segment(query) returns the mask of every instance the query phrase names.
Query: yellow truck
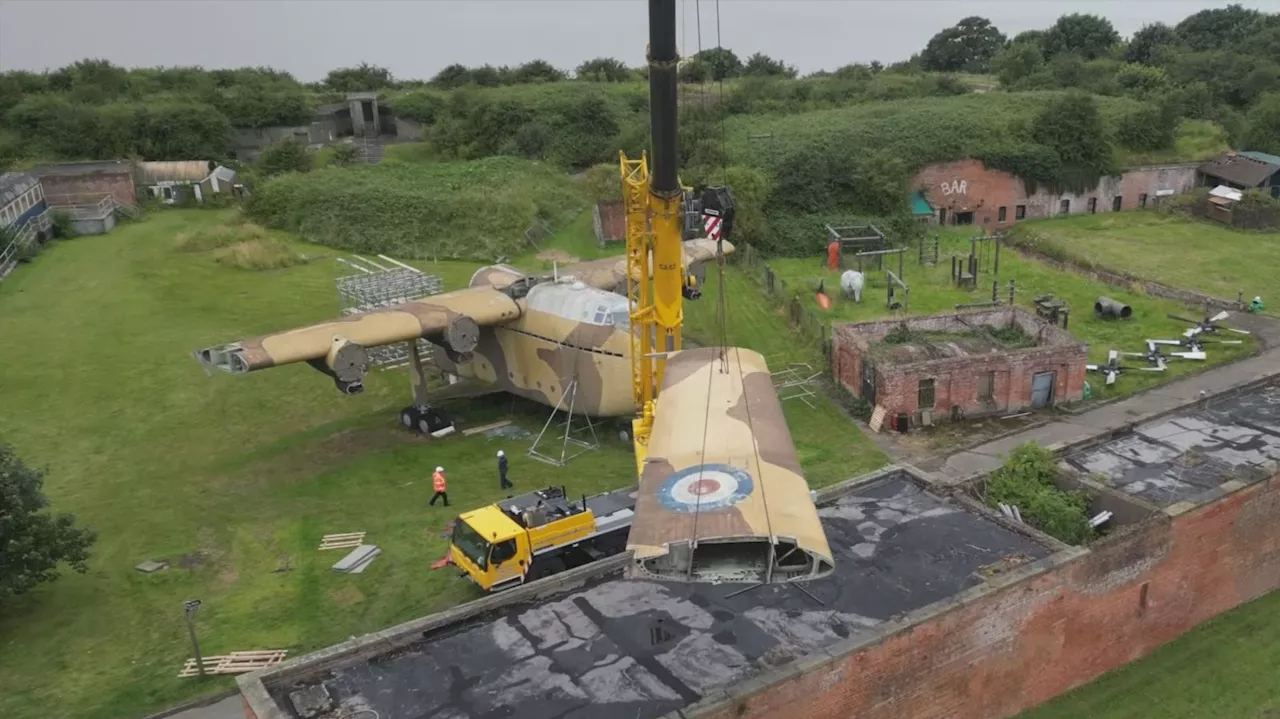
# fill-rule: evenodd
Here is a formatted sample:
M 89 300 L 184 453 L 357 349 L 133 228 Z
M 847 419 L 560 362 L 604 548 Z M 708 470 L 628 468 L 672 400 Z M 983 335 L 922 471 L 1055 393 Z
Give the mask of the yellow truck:
M 563 487 L 549 487 L 461 514 L 456 521 L 451 540 L 450 560 L 484 590 L 490 592 L 506 589 L 623 551 L 634 514 L 636 490 L 632 487 L 570 501 Z

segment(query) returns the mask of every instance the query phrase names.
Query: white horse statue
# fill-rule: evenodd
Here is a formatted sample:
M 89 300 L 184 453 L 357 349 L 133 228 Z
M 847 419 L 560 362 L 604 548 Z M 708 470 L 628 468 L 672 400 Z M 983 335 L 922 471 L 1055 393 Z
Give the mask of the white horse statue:
M 842 274 L 840 282 L 843 293 L 846 298 L 851 297 L 857 302 L 861 302 L 861 296 L 864 285 L 864 277 L 862 273 L 854 270 L 847 270 Z

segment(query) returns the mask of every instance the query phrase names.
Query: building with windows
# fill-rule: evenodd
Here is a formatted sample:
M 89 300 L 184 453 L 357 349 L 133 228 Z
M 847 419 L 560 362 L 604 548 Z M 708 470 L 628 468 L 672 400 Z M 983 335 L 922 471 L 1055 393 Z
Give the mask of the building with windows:
M 1094 188 L 1082 193 L 1060 192 L 1041 186 L 1032 191 L 1022 179 L 1006 171 L 989 168 L 979 159 L 967 159 L 953 162 L 932 164 L 921 169 L 911 180 L 913 213 L 925 207 L 932 209 L 932 222 L 944 225 L 978 225 L 990 230 L 1004 229 L 1021 220 L 1075 214 L 1141 209 L 1157 203 L 1161 198 L 1191 191 L 1196 185 L 1198 163 L 1186 163 L 1129 167 L 1119 176 L 1102 178 Z
M 222 194 L 232 195 L 240 189 L 237 172 L 212 161 L 195 160 L 191 161 L 173 161 L 139 162 L 136 166 L 135 178 L 137 186 L 145 192 L 149 198 L 168 204 L 181 204 L 189 200 L 200 204 L 212 196 Z
M 885 412 L 887 426 L 897 427 L 903 418 L 909 426 L 928 425 L 940 420 L 965 418 L 1045 407 L 1082 399 L 1085 380 L 1087 347 L 1068 332 L 1018 307 L 1000 307 L 991 309 L 833 326 L 832 338 L 832 373 L 846 390 Z
M 0 278 L 6 276 L 16 264 L 21 253 L 33 243 L 44 241 L 52 231 L 52 220 L 42 188 L 37 177 L 24 173 L 0 173 Z

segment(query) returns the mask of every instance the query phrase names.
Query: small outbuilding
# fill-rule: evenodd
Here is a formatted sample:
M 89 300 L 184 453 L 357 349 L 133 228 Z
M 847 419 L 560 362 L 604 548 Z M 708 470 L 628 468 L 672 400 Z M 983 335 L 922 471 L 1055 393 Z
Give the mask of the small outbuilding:
M 182 161 L 139 162 L 135 174 L 136 184 L 143 189 L 148 197 L 169 204 L 178 204 L 190 197 L 197 203 L 202 203 L 206 198 L 220 194 L 233 194 L 239 179 L 235 171 L 211 161 Z
M 1259 152 L 1246 151 L 1246 152 L 1229 152 L 1202 164 L 1198 169 L 1201 186 L 1213 187 L 1222 186 L 1239 190 L 1260 189 L 1267 191 L 1274 197 L 1280 197 L 1280 157 Z
M 1088 347 L 1068 332 L 1018 307 L 997 308 L 891 320 L 837 325 L 833 327 L 833 373 L 848 392 L 885 411 L 886 425 L 897 427 L 901 417 L 911 426 L 928 425 L 943 419 L 956 419 L 1045 407 L 1079 400 L 1083 398 Z

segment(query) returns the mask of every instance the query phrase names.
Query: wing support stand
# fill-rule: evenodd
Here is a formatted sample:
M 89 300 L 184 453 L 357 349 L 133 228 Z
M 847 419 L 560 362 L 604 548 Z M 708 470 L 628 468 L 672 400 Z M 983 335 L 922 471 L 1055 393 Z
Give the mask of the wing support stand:
M 584 413 L 582 416 L 591 441 L 575 436 L 572 423 L 574 418 L 578 381 L 576 377 L 565 388 L 565 389 L 528 451 L 530 457 L 554 466 L 562 467 L 569 461 L 587 451 L 599 448 L 599 443 L 591 418 Z M 557 426 L 563 427 L 563 433 L 559 438 L 561 442 L 561 449 L 558 458 L 540 452 L 538 448 L 556 418 L 564 407 L 566 398 L 569 398 L 565 420 Z M 568 448 L 571 444 L 580 449 L 571 455 Z
M 400 414 L 402 425 L 408 429 L 415 430 L 435 438 L 442 438 L 456 431 L 452 418 L 431 404 L 427 387 L 427 382 L 422 360 L 422 354 L 418 342 L 414 340 L 406 343 L 414 404 L 404 408 Z

